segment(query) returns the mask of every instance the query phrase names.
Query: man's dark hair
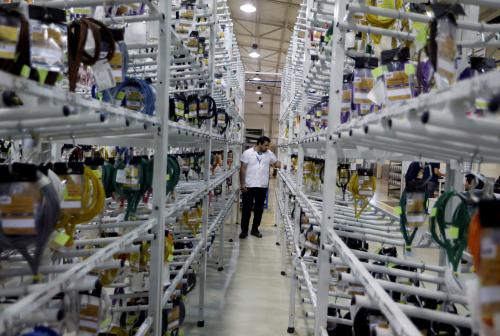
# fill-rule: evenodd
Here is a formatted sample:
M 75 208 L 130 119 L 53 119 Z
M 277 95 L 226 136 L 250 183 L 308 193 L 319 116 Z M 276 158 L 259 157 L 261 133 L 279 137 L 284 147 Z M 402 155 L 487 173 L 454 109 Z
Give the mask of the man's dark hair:
M 475 175 L 470 173 L 469 173 L 465 175 L 466 180 L 468 184 L 472 184 L 472 181 L 475 179 Z M 474 189 L 481 190 L 484 188 L 484 183 L 482 180 L 478 179 L 477 180 L 477 184 Z
M 257 145 L 262 144 L 264 144 L 266 142 L 270 143 L 270 138 L 269 138 L 266 136 L 262 136 L 258 138 L 257 141 Z

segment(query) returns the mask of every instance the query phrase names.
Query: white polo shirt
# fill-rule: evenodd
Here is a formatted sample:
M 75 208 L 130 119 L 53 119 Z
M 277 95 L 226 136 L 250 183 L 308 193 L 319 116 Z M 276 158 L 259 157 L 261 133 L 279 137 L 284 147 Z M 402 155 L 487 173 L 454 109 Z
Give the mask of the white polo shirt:
M 242 155 L 240 161 L 248 165 L 247 166 L 245 180 L 246 187 L 251 188 L 259 187 L 262 188 L 267 188 L 269 183 L 269 169 L 270 165 L 276 163 L 277 159 L 275 155 L 269 150 L 264 153 L 259 153 L 253 148 L 248 148 Z

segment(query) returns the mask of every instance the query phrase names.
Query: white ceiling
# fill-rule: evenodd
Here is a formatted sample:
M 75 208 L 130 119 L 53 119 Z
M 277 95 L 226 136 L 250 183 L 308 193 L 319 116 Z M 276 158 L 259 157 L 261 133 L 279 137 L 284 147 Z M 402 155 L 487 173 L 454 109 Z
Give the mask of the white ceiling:
M 248 0 L 229 0 L 229 4 L 232 16 L 233 26 L 241 52 L 241 57 L 247 72 L 259 71 L 263 72 L 280 73 L 284 65 L 291 35 L 301 0 L 251 0 L 257 9 L 255 13 L 245 13 L 241 11 L 239 7 Z M 264 91 L 279 93 L 279 83 L 262 85 Z M 259 48 L 260 57 L 255 59 L 248 56 L 252 49 L 252 43 L 258 44 Z M 264 80 L 279 80 L 281 77 L 266 75 L 260 75 L 259 77 Z M 248 84 L 247 89 L 254 91 L 254 85 Z M 253 75 L 247 75 L 248 79 L 254 77 Z

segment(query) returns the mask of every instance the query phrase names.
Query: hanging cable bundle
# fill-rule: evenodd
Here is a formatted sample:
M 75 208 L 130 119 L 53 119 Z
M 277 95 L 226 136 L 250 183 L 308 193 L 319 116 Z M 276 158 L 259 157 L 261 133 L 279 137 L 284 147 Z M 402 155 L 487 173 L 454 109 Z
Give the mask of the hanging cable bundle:
M 365 18 L 368 24 L 375 27 L 386 29 L 391 29 L 396 21 L 395 18 L 386 17 L 373 14 L 366 14 Z M 372 0 L 366 0 L 366 4 L 368 5 L 391 10 L 398 10 L 402 8 L 404 4 L 402 0 L 384 0 L 380 1 Z M 375 44 L 379 44 L 381 40 L 381 35 L 370 34 L 372 39 Z
M 174 190 L 178 183 L 180 179 L 180 175 L 181 171 L 180 166 L 176 157 L 172 155 L 168 155 L 167 168 L 167 182 L 166 191 L 167 195 L 171 193 Z
M 142 196 L 142 189 L 145 182 L 145 173 L 144 169 L 145 167 L 142 163 L 142 158 L 134 158 L 116 161 L 114 174 L 112 180 L 114 190 L 120 197 L 127 200 L 127 206 L 124 219 L 128 220 L 135 215 L 139 203 Z
M 358 169 L 356 173 L 351 176 L 347 189 L 353 194 L 354 202 L 355 218 L 359 218 L 368 205 L 370 201 L 376 190 L 376 179 L 371 169 Z
M 410 250 L 419 228 L 424 224 L 426 218 L 428 198 L 428 194 L 425 190 L 427 184 L 423 183 L 419 185 L 413 184 L 414 185 L 408 184 L 403 192 L 402 192 L 399 204 L 399 208 L 397 208 L 400 218 L 400 228 L 406 245 L 406 249 Z
M 11 249 L 17 250 L 29 264 L 33 274 L 37 274 L 42 253 L 59 217 L 60 210 L 59 197 L 50 179 L 41 173 L 35 165 L 15 163 L 10 166 L 0 166 L 0 197 L 2 201 L 0 205 L 0 251 Z M 34 247 L 33 257 L 28 250 Z
M 65 186 L 64 199 L 61 206 L 62 212 L 56 228 L 63 228 L 68 236 L 68 241 L 70 245 L 74 237 L 75 229 L 77 224 L 88 222 L 101 213 L 105 203 L 105 193 L 103 185 L 100 179 L 93 170 L 80 163 L 56 163 L 54 166 L 54 171 L 59 177 Z
M 218 108 L 216 112 L 216 116 L 214 120 L 214 126 L 218 129 L 220 134 L 224 134 L 228 128 L 231 120 L 231 117 L 226 113 L 225 109 Z
M 140 112 L 151 116 L 155 114 L 155 109 L 156 95 L 150 83 L 144 80 L 133 78 L 127 78 L 113 90 L 113 98 L 116 103 L 129 109 L 140 111 Z
M 467 237 L 471 215 L 469 213 L 467 203 L 460 198 L 460 202 L 457 207 L 453 212 L 451 221 L 447 222 L 445 218 L 446 207 L 453 197 L 460 197 L 456 191 L 449 191 L 443 193 L 436 202 L 430 216 L 430 233 L 438 245 L 445 249 L 446 253 L 454 271 L 456 271 L 461 260 L 463 252 L 467 245 Z
M 345 200 L 345 193 L 351 177 L 350 175 L 349 164 L 339 164 L 337 168 L 337 179 L 336 183 L 337 187 L 341 188 L 343 195 L 342 199 Z
M 170 116 L 171 120 L 178 122 L 187 123 L 189 113 L 188 106 L 187 98 L 182 94 L 175 94 L 173 99 L 170 102 L 171 109 Z
M 111 31 L 103 23 L 91 18 L 86 17 L 73 21 L 68 28 L 68 67 L 69 89 L 74 93 L 79 76 L 80 63 L 88 66 L 93 65 L 100 59 L 101 51 L 106 51 L 106 58 L 109 62 L 113 58 L 115 49 L 115 43 Z M 88 36 L 90 30 L 95 44 L 94 53 L 92 56 L 86 51 L 85 46 Z
M 0 38 L 1 43 L 3 46 L 0 56 L 0 69 L 19 76 L 24 66 L 31 66 L 30 53 L 30 30 L 28 20 L 19 12 L 13 9 L 9 9 L 0 7 L 0 22 L 1 28 L 5 31 Z
M 199 98 L 198 105 L 197 117 L 198 119 L 198 127 L 202 127 L 203 121 L 214 118 L 218 112 L 217 106 L 215 101 L 211 96 L 207 95 L 206 95 Z

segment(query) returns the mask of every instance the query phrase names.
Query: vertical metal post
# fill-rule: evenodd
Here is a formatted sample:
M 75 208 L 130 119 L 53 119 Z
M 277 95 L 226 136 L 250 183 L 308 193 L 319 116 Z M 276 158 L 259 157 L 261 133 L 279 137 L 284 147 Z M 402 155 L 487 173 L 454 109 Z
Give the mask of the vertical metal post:
M 321 329 L 326 326 L 327 320 L 329 284 L 331 279 L 330 262 L 330 253 L 323 247 L 327 242 L 327 230 L 334 227 L 334 207 L 336 196 L 336 188 L 331 186 L 336 186 L 338 155 L 337 150 L 333 141 L 333 133 L 334 127 L 340 122 L 340 112 L 345 54 L 345 34 L 338 29 L 338 24 L 345 16 L 346 8 L 344 0 L 337 0 L 335 4 L 334 15 L 333 20 L 334 24 L 332 36 L 332 49 L 329 100 L 328 129 L 326 144 L 325 174 L 324 185 L 329 187 L 323 188 L 323 215 L 321 223 L 320 248 L 318 260 L 319 266 L 319 271 L 317 289 L 317 305 L 315 315 L 315 336 L 321 336 Z
M 156 88 L 157 93 L 156 110 L 158 118 L 161 122 L 161 128 L 155 136 L 155 154 L 153 184 L 156 188 L 153 197 L 153 210 L 152 217 L 156 219 L 156 224 L 153 230 L 155 238 L 151 243 L 150 277 L 149 292 L 149 316 L 153 318 L 152 330 L 152 334 L 157 335 L 161 335 L 162 325 L 162 308 L 164 256 L 165 226 L 164 212 L 166 199 L 166 181 L 168 144 L 169 96 L 170 59 L 171 34 L 170 30 L 171 8 L 171 0 L 160 1 L 161 18 L 159 22 L 159 34 L 158 51 L 159 57 L 162 61 L 158 64 L 158 80 Z
M 219 235 L 220 235 L 219 239 L 220 243 L 219 250 L 218 271 L 223 271 L 224 267 L 224 228 L 226 220 L 225 219 L 221 221 L 220 226 L 220 231 Z M 227 161 L 228 157 L 228 143 L 226 142 L 224 146 L 223 159 L 223 169 L 224 173 L 226 173 L 228 169 Z M 227 184 L 225 183 L 223 184 L 222 193 L 222 197 L 226 202 L 227 198 Z
M 208 128 L 210 137 L 205 150 L 205 179 L 207 190 L 204 198 L 202 232 L 202 238 L 203 244 L 200 269 L 199 274 L 200 285 L 199 294 L 199 310 L 197 326 L 200 327 L 204 327 L 204 306 L 205 300 L 206 278 L 207 256 L 207 234 L 209 222 L 209 194 L 208 189 L 210 181 L 210 159 L 212 148 L 212 121 L 207 119 L 206 124 Z M 209 64 L 210 93 L 213 97 L 214 85 L 215 52 L 216 36 L 216 26 L 217 4 L 216 0 L 212 0 L 212 4 L 211 8 L 212 12 L 212 23 L 210 27 Z

